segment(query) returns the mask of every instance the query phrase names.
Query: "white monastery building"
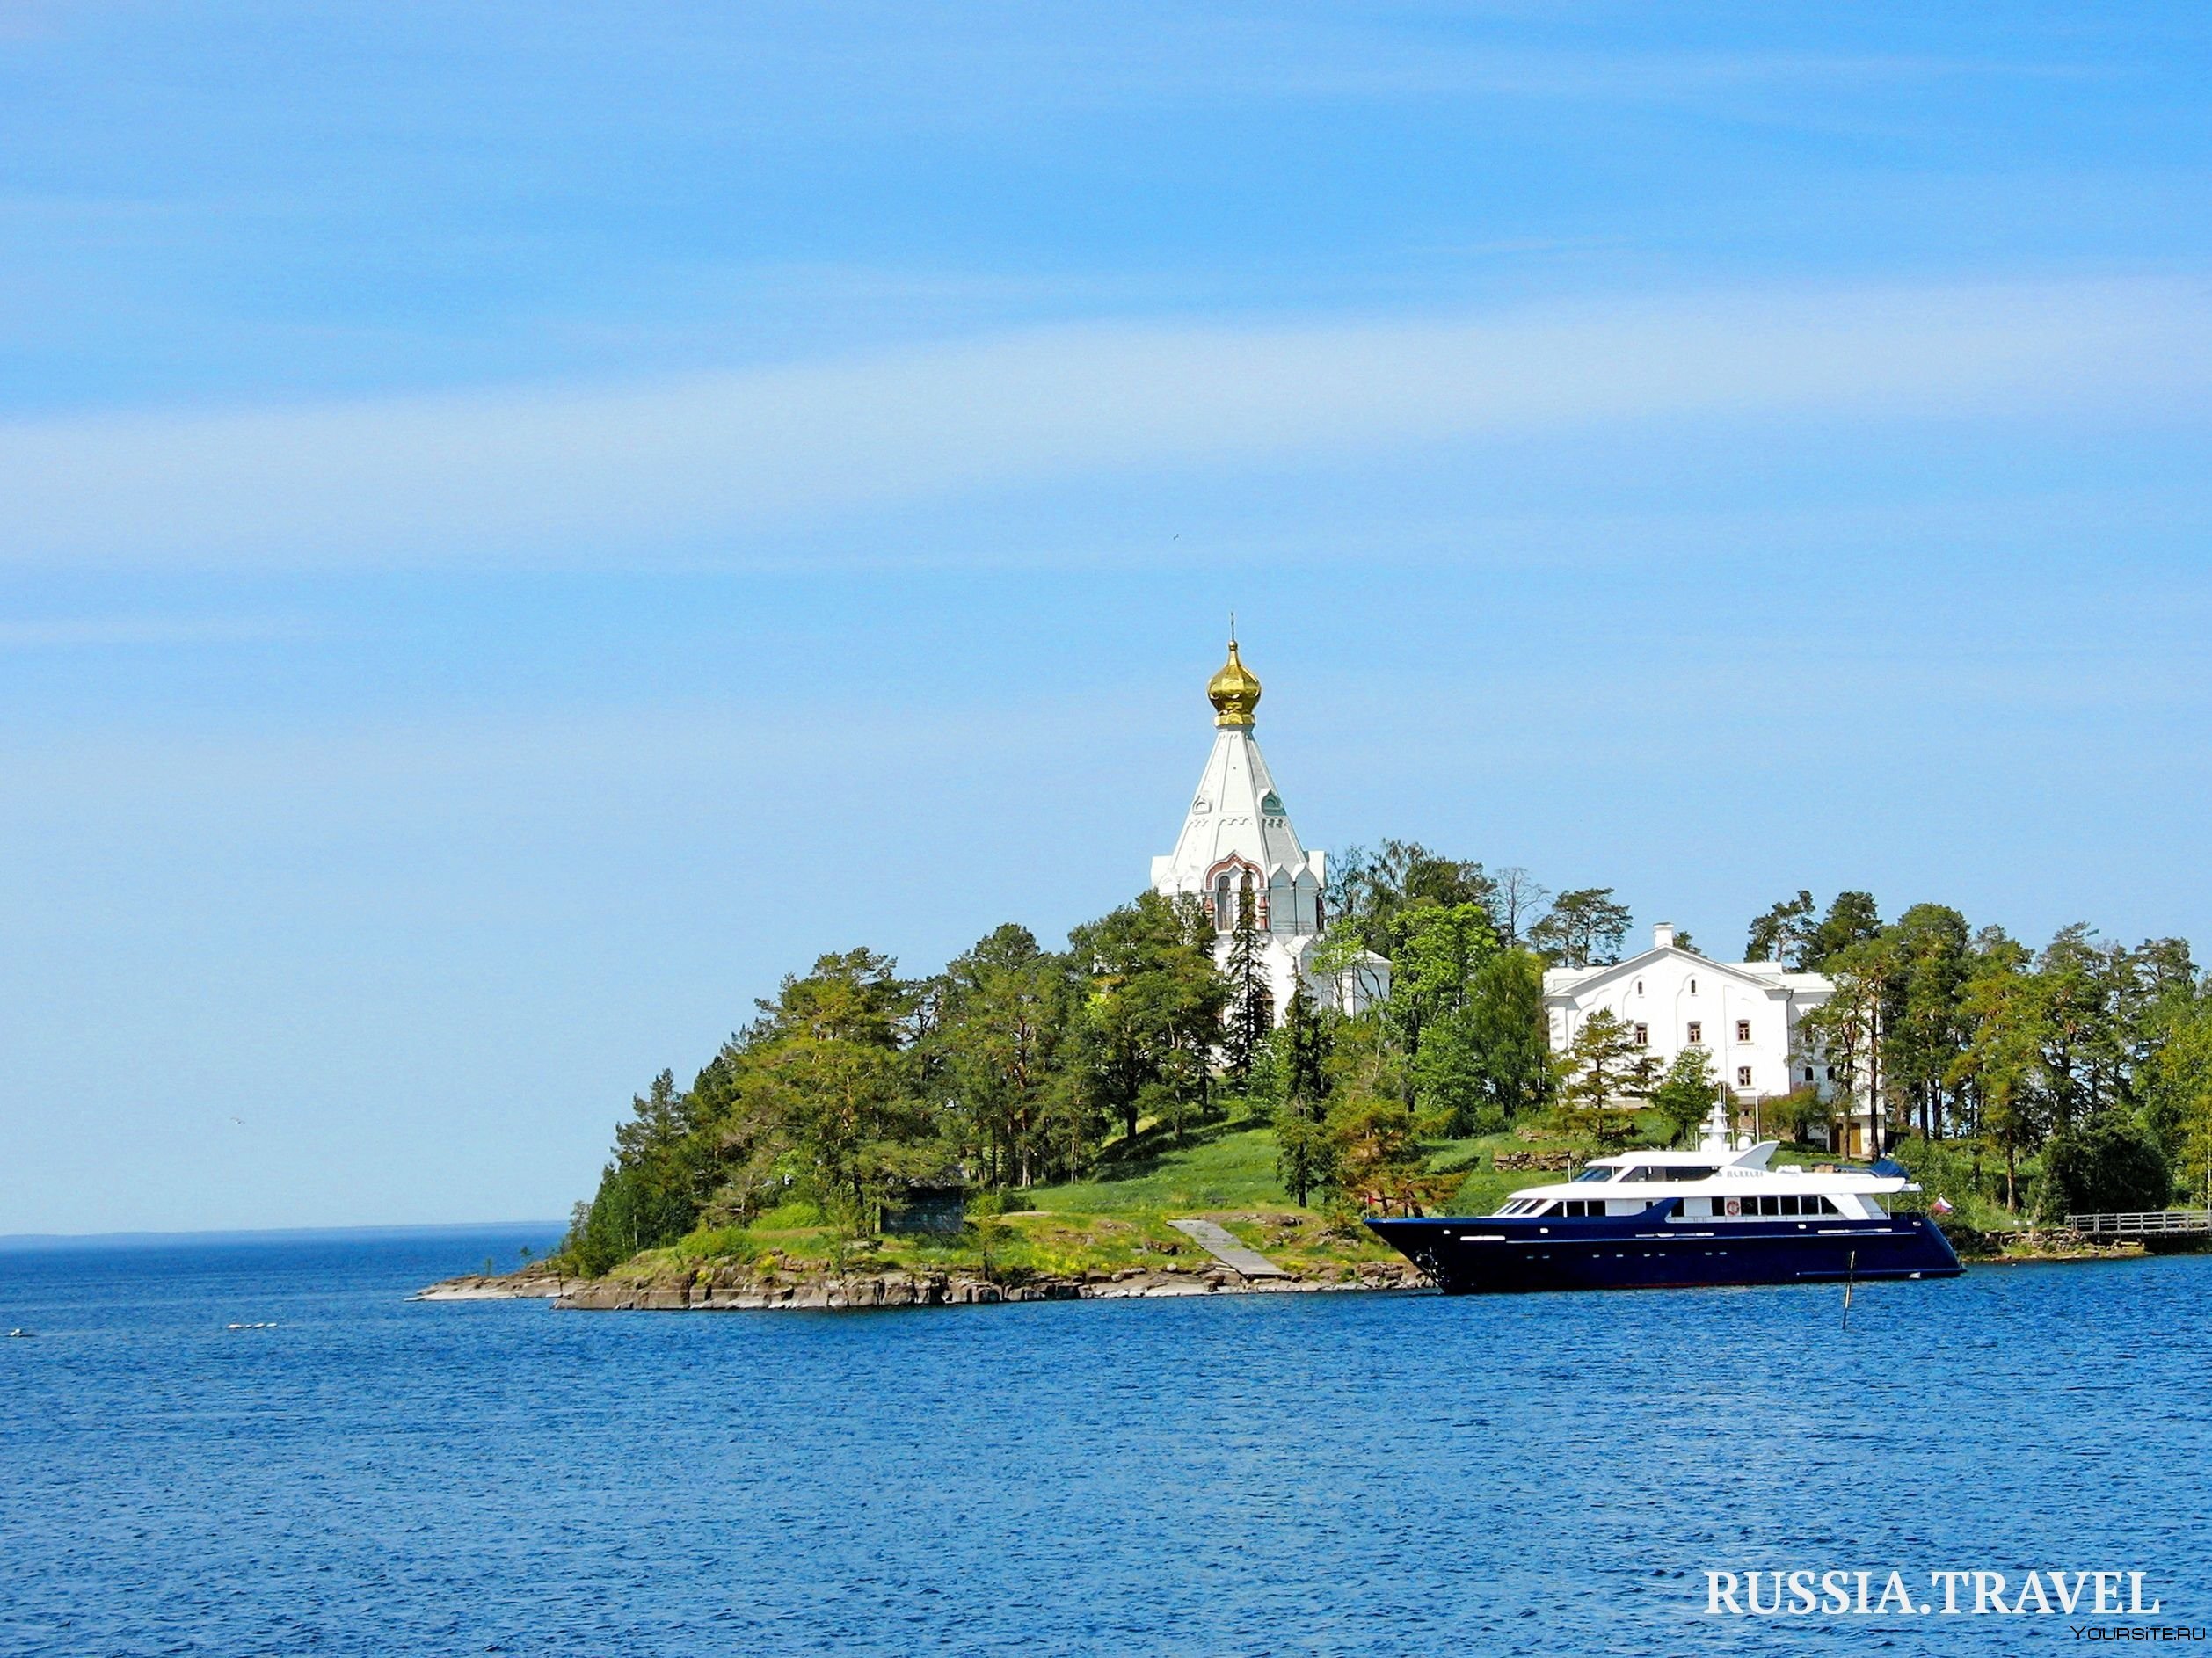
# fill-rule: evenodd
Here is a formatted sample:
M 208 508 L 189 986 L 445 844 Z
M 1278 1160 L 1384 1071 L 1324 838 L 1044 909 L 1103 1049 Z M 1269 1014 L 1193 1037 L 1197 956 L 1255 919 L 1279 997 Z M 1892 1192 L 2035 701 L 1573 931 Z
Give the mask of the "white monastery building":
M 1764 1102 L 1811 1085 L 1826 1100 L 1837 1090 L 1833 1069 L 1800 1038 L 1799 1021 L 1833 994 L 1833 982 L 1819 973 L 1792 971 L 1775 962 L 1720 963 L 1677 944 L 1671 924 L 1655 927 L 1652 949 L 1615 964 L 1547 970 L 1543 978 L 1551 1047 L 1560 1052 L 1572 1044 L 1583 1022 L 1600 1009 L 1612 1010 L 1663 1073 L 1684 1048 L 1700 1046 L 1712 1055 L 1714 1074 L 1735 1094 L 1743 1109 L 1754 1114 Z M 1865 1155 L 1874 1145 L 1874 1124 L 1862 1111 L 1846 1124 L 1846 1144 L 1832 1148 L 1846 1154 Z
M 1209 683 L 1206 693 L 1215 710 L 1216 738 L 1173 853 L 1152 860 L 1152 886 L 1168 897 L 1197 896 L 1206 905 L 1225 954 L 1247 894 L 1250 894 L 1277 1018 L 1299 983 L 1318 1005 L 1355 1013 L 1387 993 L 1389 963 L 1367 952 L 1332 977 L 1317 971 L 1313 955 L 1326 928 L 1326 853 L 1303 848 L 1253 733 L 1262 685 L 1242 663 L 1233 636 L 1227 662 Z

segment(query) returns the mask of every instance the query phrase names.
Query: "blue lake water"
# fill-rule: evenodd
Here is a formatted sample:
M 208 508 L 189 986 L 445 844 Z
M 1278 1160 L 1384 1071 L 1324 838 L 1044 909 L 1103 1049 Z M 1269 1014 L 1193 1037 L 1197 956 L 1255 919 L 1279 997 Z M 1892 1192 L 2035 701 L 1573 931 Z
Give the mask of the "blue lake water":
M 2013 1653 L 2077 1649 L 2073 1624 L 2212 1624 L 2211 1259 L 1978 1270 L 1956 1282 L 1860 1288 L 1845 1332 L 1832 1288 L 1452 1299 L 1425 1295 L 1290 1295 L 849 1314 L 576 1314 L 535 1304 L 411 1304 L 409 1290 L 544 1239 L 521 1232 L 0 1251 L 0 1324 L 38 1332 L 0 1345 L 0 1649 L 11 1654 L 1153 1654 Z M 1925 1600 L 1931 1569 L 2144 1570 L 2159 1617 L 1708 1616 L 1705 1570 L 1779 1567 L 1904 1572 Z

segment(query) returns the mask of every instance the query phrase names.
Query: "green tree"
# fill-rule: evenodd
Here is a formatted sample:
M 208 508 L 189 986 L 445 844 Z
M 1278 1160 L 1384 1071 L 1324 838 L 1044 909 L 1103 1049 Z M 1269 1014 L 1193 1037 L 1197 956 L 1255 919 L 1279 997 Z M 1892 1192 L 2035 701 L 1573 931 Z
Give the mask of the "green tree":
M 1248 873 L 1240 884 L 1236 916 L 1221 969 L 1226 982 L 1226 1005 L 1221 1049 L 1224 1068 L 1240 1091 L 1248 1088 L 1254 1058 L 1273 1024 L 1273 1006 L 1263 953 L 1264 935 L 1258 927 L 1256 896 Z
M 1165 1114 L 1177 1131 L 1207 1104 L 1212 1051 L 1219 1040 L 1229 988 L 1213 963 L 1213 931 L 1200 905 L 1175 902 L 1151 891 L 1071 934 L 1071 953 L 1087 981 L 1084 1005 L 1076 1026 L 1074 1055 L 1082 1096 L 1123 1123 L 1124 1140 L 1134 1142 L 1143 1116 Z
M 1956 1094 L 1972 1101 L 1976 1129 L 2003 1153 L 2005 1167 L 2005 1204 L 2008 1211 L 2019 1210 L 2019 1163 L 2041 1143 L 2048 1126 L 2045 1094 L 2041 1086 L 2041 1000 L 2024 949 L 2000 933 L 1987 932 L 1976 941 L 1971 971 L 1960 1002 L 1966 1039 L 1952 1063 L 1952 1085 Z
M 1674 1143 L 1681 1144 L 1693 1138 L 1720 1097 L 1720 1086 L 1708 1050 L 1695 1044 L 1682 1049 L 1650 1095 L 1651 1102 L 1674 1128 Z
M 1421 1167 L 1421 1152 L 1414 1114 L 1399 1100 L 1362 1093 L 1344 1096 L 1330 1111 L 1328 1128 L 1334 1145 L 1335 1174 L 1342 1189 L 1358 1198 L 1380 1198 L 1385 1203 L 1404 1199 Z
M 2082 922 L 2063 927 L 2037 959 L 2036 974 L 2041 1006 L 2039 1061 L 2056 1134 L 2070 1135 L 2105 1105 L 2120 1103 L 2115 1087 L 2120 1066 L 2112 1010 L 2111 964 L 2094 942 L 2093 929 Z
M 2172 1171 L 2155 1138 L 2138 1123 L 2118 1113 L 2106 1113 L 2082 1128 L 2056 1135 L 2044 1151 L 2045 1218 L 2053 1220 L 2075 1213 L 2136 1211 L 2165 1208 L 2172 1189 Z
M 1871 942 L 1880 936 L 1883 925 L 1874 896 L 1858 890 L 1839 892 L 1814 933 L 1804 956 L 1804 966 L 1808 971 L 1826 971 L 1830 962 L 1848 949 Z
M 616 1129 L 614 1160 L 605 1166 L 595 1197 L 576 1217 L 564 1247 L 587 1273 L 598 1274 L 642 1251 L 673 1241 L 689 1231 L 700 1208 L 699 1170 L 692 1153 L 695 1126 L 688 1098 L 676 1093 L 673 1073 L 664 1070 L 643 1095 L 633 1096 L 631 1117 Z
M 1887 967 L 1881 1057 L 1890 1089 L 1910 1115 L 1917 1109 L 1922 1136 L 1934 1139 L 1946 1133 L 1950 1087 L 1957 1058 L 1968 1041 L 1961 1000 L 1970 971 L 1968 926 L 1961 913 L 1947 906 L 1921 904 L 1908 910 L 1883 936 Z
M 1772 1125 L 1777 1138 L 1800 1143 L 1809 1141 L 1815 1127 L 1824 1128 L 1830 1124 L 1829 1109 L 1815 1086 L 1808 1084 L 1793 1088 L 1790 1092 L 1764 1101 L 1764 1123 Z
M 1424 1132 L 1451 1138 L 1503 1126 L 1486 1108 L 1488 1075 L 1471 1009 L 1462 1007 L 1449 1011 L 1430 1027 L 1428 1037 L 1407 1065 L 1416 1118 Z
M 1610 1009 L 1601 1008 L 1586 1016 L 1558 1064 L 1563 1098 L 1580 1127 L 1603 1143 L 1624 1138 L 1628 1125 L 1626 1113 L 1617 1109 L 1620 1102 L 1637 1092 L 1647 1056 L 1625 1022 Z
M 2192 993 L 2186 1000 L 2172 1000 L 2166 1004 L 2164 1033 L 2146 1061 L 2142 1079 L 2145 1120 L 2197 1204 L 2212 1210 L 2212 999 Z
M 1547 1101 L 1554 1080 L 1543 996 L 1543 960 L 1530 950 L 1515 949 L 1491 953 L 1478 964 L 1467 987 L 1464 1010 L 1469 1038 L 1481 1065 L 1483 1126 L 1497 1128 Z
M 1800 889 L 1794 898 L 1779 901 L 1750 924 L 1745 951 L 1746 961 L 1778 961 L 1791 971 L 1802 970 L 1816 930 L 1815 901 L 1809 890 Z
M 1336 1145 L 1326 1122 L 1328 1090 L 1327 1065 L 1332 1044 L 1329 1029 L 1300 985 L 1293 990 L 1271 1047 L 1278 1078 L 1274 1120 L 1278 1145 L 1277 1176 L 1301 1208 L 1316 1189 L 1328 1189 L 1337 1182 Z
M 1830 1102 L 1838 1119 L 1845 1120 L 1861 1107 L 1869 1112 L 1879 1141 L 1882 1129 L 1883 1076 L 1881 1054 L 1891 960 L 1879 935 L 1859 942 L 1829 958 L 1823 969 L 1835 986 L 1827 1001 L 1808 1012 L 1800 1022 L 1797 1039 L 1804 1053 L 1821 1056 L 1833 1073 L 1837 1084 Z M 1841 1149 L 1844 1139 L 1839 1127 L 1830 1127 L 1830 1144 Z
M 1529 942 L 1555 965 L 1580 967 L 1616 962 L 1632 920 L 1628 908 L 1614 900 L 1612 888 L 1592 888 L 1561 891 L 1549 912 L 1529 930 Z
M 931 987 L 936 1016 L 922 1056 L 953 1116 L 949 1129 L 958 1149 L 988 1188 L 1032 1184 L 1046 1150 L 1047 1124 L 1075 1001 L 1066 958 L 1042 950 L 1029 929 L 1010 923 L 995 930 L 951 963 Z
M 1488 911 L 1475 903 L 1445 906 L 1423 903 L 1400 911 L 1394 922 L 1392 982 L 1386 1015 L 1409 1058 L 1417 1058 L 1428 1026 L 1464 1007 L 1479 967 L 1500 949 Z
M 1422 905 L 1450 909 L 1470 904 L 1488 910 L 1495 900 L 1496 884 L 1485 874 L 1481 863 L 1446 857 L 1416 842 L 1386 840 L 1377 852 L 1356 846 L 1346 848 L 1333 859 L 1327 898 L 1329 911 L 1359 934 L 1363 947 L 1387 956 L 1393 940 L 1393 923 L 1401 910 Z
M 786 978 L 776 1002 L 765 1007 L 774 1037 L 748 1053 L 748 1089 L 775 1120 L 789 1153 L 797 1189 L 850 1236 L 875 1230 L 884 1200 L 902 1182 L 939 1171 L 948 1149 L 935 1140 L 933 1116 L 916 1093 L 914 1057 L 901 1044 L 917 1003 L 914 988 L 897 979 L 891 959 L 864 949 L 819 957 L 809 977 Z

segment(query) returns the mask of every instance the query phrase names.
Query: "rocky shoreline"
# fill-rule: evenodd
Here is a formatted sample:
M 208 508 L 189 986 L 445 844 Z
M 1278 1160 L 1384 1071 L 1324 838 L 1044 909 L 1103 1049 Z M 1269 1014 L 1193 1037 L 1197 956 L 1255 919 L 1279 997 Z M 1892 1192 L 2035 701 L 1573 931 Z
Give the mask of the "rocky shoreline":
M 689 1270 L 626 1276 L 619 1271 L 598 1279 L 564 1276 L 544 1262 L 507 1275 L 464 1275 L 427 1286 L 411 1298 L 427 1301 L 544 1299 L 561 1311 L 814 1311 L 991 1305 L 1057 1300 L 1414 1290 L 1430 1287 L 1428 1279 L 1409 1262 L 1358 1262 L 1329 1276 L 1247 1277 L 1224 1264 L 1183 1265 L 1033 1276 L 1009 1281 L 973 1273 L 862 1270 L 840 1275 L 817 1266 L 775 1261 L 703 1264 Z M 2144 1252 L 2140 1244 L 2099 1244 L 2064 1230 L 2006 1236 L 1946 1227 L 1963 1264 L 1970 1268 L 2141 1259 Z
M 2020 1233 L 1983 1233 L 1962 1225 L 1946 1225 L 1942 1229 L 1964 1266 L 2058 1263 L 2140 1259 L 2147 1253 L 2140 1242 L 2096 1242 L 2070 1229 L 2061 1228 Z
M 466 1275 L 428 1286 L 412 1298 L 422 1300 L 550 1299 L 557 1309 L 594 1311 L 711 1311 L 837 1310 L 990 1305 L 1034 1301 L 1183 1297 L 1218 1294 L 1323 1292 L 1422 1289 L 1429 1281 L 1408 1262 L 1364 1262 L 1333 1278 L 1279 1277 L 1247 1279 L 1231 1269 L 1181 1267 L 1042 1276 L 1008 1283 L 964 1273 L 882 1271 L 848 1274 L 707 1266 L 679 1277 L 576 1279 L 539 1268 L 504 1276 Z

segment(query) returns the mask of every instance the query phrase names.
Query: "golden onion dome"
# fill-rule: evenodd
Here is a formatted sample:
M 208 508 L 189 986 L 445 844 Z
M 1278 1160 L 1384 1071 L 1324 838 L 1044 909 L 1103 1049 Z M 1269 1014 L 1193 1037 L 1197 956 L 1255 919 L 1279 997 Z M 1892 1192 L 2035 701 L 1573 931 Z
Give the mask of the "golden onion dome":
M 1261 683 L 1241 662 L 1236 641 L 1230 640 L 1227 663 L 1212 678 L 1207 687 L 1208 697 L 1217 712 L 1217 726 L 1225 727 L 1253 725 L 1255 712 L 1262 694 Z

